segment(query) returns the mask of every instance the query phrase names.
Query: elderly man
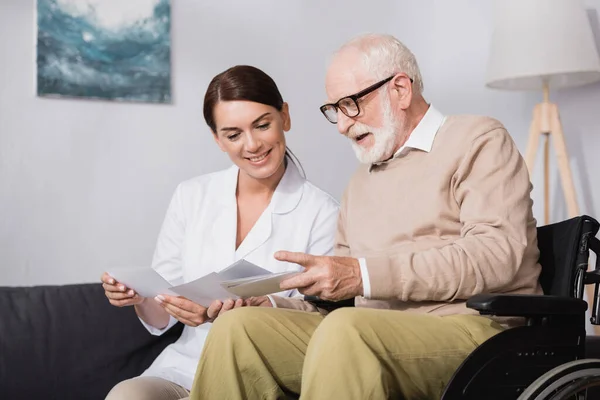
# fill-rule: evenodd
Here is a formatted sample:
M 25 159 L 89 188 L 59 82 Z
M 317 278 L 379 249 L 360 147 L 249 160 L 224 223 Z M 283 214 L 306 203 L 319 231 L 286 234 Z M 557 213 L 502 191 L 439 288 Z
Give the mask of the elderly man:
M 356 170 L 344 194 L 338 226 L 335 257 L 322 257 L 281 251 L 274 256 L 280 260 L 303 265 L 306 271 L 281 283 L 282 289 L 298 288 L 302 294 L 333 301 L 355 298 L 355 307 L 328 312 L 304 300 L 273 297 L 261 303 L 273 308 L 246 307 L 227 312 L 217 319 L 206 343 L 192 392 L 192 399 L 278 399 L 289 393 L 300 394 L 300 399 L 322 399 L 439 398 L 452 373 L 476 346 L 507 327 L 506 322 L 480 316 L 465 307 L 465 300 L 479 292 L 541 294 L 535 221 L 532 215 L 529 177 L 524 161 L 503 125 L 491 118 L 474 116 L 444 116 L 422 97 L 422 79 L 414 55 L 392 36 L 372 35 L 357 38 L 343 46 L 333 57 L 326 76 L 327 103 L 320 110 L 350 141 L 362 165 Z

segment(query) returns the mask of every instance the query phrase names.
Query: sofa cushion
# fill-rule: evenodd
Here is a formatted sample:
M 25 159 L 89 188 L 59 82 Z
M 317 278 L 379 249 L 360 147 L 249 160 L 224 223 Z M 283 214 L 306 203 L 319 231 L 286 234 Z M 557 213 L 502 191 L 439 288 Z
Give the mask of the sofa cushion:
M 78 285 L 23 287 L 0 287 L 0 398 L 13 400 L 38 398 L 53 399 L 103 399 L 113 386 L 120 381 L 136 376 L 143 372 L 166 346 L 176 340 L 181 333 L 182 325 L 178 324 L 160 337 L 150 335 L 141 324 L 132 307 L 118 308 L 110 305 L 100 284 L 82 284 Z

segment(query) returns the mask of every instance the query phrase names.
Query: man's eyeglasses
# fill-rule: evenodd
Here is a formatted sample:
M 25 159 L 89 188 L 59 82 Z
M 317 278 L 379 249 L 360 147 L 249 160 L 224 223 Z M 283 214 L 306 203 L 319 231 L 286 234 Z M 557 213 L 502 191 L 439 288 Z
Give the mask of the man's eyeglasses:
M 346 116 L 351 118 L 360 115 L 360 109 L 357 100 L 376 90 L 396 76 L 395 74 L 387 78 L 374 84 L 355 94 L 341 98 L 337 103 L 333 103 L 325 104 L 319 108 L 328 121 L 332 123 L 337 123 L 337 114 L 339 108 Z M 412 84 L 413 79 L 410 79 Z

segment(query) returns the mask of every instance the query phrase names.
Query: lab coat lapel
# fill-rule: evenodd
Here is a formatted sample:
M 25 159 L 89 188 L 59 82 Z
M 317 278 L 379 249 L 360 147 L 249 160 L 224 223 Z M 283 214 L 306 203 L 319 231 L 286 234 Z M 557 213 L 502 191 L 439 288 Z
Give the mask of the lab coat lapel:
M 288 162 L 286 170 L 274 193 L 270 203 L 242 243 L 236 253 L 236 260 L 244 258 L 261 246 L 270 238 L 273 232 L 273 214 L 284 214 L 292 211 L 298 204 L 302 196 L 304 179 L 299 173 L 296 167 L 292 162 Z
M 205 249 L 214 253 L 219 260 L 221 265 L 214 265 L 212 268 L 219 270 L 223 269 L 236 261 L 235 252 L 235 247 L 237 224 L 237 205 L 235 195 L 237 186 L 238 170 L 237 166 L 233 166 L 228 170 L 225 179 L 213 182 L 216 186 L 214 202 L 214 208 L 215 216 L 212 222 L 212 234 L 210 238 L 211 245 Z
M 244 239 L 235 253 L 235 259 L 238 260 L 244 258 L 265 243 L 270 238 L 272 231 L 272 218 L 271 203 L 264 211 L 255 224 Z

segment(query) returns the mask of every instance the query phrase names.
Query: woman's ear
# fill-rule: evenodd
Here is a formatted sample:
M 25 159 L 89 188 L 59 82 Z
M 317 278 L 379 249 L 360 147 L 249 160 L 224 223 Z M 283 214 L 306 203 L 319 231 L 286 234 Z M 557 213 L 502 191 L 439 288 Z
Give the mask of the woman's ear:
M 215 142 L 219 147 L 222 150 L 220 151 L 226 152 L 226 150 L 221 141 L 221 139 L 215 132 L 211 130 L 212 135 L 213 133 L 213 138 Z
M 284 102 L 281 109 L 280 114 L 282 118 L 283 124 L 283 130 L 286 132 L 290 130 L 291 128 L 291 120 L 289 112 L 289 108 L 288 103 Z

